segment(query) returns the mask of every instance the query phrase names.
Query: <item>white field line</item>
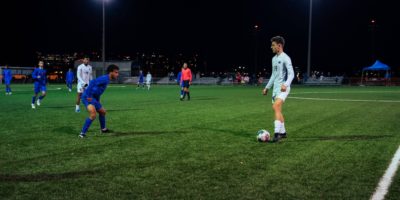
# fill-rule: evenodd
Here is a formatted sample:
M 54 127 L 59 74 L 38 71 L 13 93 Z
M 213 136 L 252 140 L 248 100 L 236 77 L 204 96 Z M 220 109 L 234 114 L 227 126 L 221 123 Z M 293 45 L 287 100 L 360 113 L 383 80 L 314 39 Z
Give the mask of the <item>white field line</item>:
M 400 91 L 344 91 L 342 92 L 298 92 L 290 93 L 291 95 L 302 94 L 352 94 L 356 93 L 360 94 L 365 93 L 400 93 Z
M 33 92 L 34 91 L 33 86 L 31 90 L 21 90 L 15 89 L 17 90 L 12 89 L 13 94 L 15 92 L 28 92 L 32 91 Z M 47 88 L 46 91 L 55 91 L 62 90 L 62 88 Z
M 317 98 L 299 97 L 287 97 L 291 99 L 307 100 L 324 101 L 331 101 L 348 102 L 370 102 L 387 103 L 400 103 L 400 100 L 374 100 L 356 99 L 343 99 L 325 98 Z
M 121 88 L 125 88 L 127 86 L 108 86 L 108 87 Z
M 385 173 L 380 180 L 380 181 L 374 193 L 371 197 L 370 199 L 373 200 L 383 200 L 388 191 L 389 188 L 392 182 L 392 180 L 400 164 L 400 147 L 399 147 L 396 152 L 390 164 Z

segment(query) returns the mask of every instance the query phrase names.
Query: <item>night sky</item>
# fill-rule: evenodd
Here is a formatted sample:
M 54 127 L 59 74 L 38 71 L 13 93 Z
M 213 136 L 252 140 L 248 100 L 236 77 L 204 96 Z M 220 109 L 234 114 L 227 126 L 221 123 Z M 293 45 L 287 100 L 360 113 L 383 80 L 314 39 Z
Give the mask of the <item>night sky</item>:
M 269 70 L 272 55 L 269 40 L 272 36 L 279 35 L 285 37 L 287 44 L 284 51 L 292 58 L 294 66 L 306 70 L 307 51 L 309 0 L 238 0 L 232 1 L 190 0 L 170 1 L 152 0 L 108 0 L 106 9 L 107 43 L 107 53 L 120 54 L 134 54 L 138 52 L 150 52 L 155 51 L 170 54 L 178 53 L 191 54 L 197 52 L 208 61 L 209 67 L 216 70 L 228 69 L 235 65 L 253 66 L 255 48 L 258 48 L 259 68 L 266 66 Z M 375 18 L 377 26 L 375 34 L 375 57 L 398 70 L 400 66 L 398 49 L 400 45 L 399 16 L 395 1 L 383 0 L 313 0 L 312 61 L 312 69 L 336 72 L 351 72 L 366 66 L 373 64 L 371 20 Z M 0 65 L 6 64 L 24 66 L 31 66 L 35 64 L 35 51 L 50 53 L 66 53 L 101 50 L 102 13 L 101 0 L 51 0 L 17 1 L 0 1 Z M 255 24 L 259 25 L 259 31 L 255 34 L 253 28 Z

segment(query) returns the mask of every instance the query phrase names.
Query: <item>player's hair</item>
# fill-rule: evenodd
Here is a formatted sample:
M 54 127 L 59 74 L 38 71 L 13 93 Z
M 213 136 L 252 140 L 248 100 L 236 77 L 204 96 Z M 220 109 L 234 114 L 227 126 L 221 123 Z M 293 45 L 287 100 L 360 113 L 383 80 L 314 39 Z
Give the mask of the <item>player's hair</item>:
M 107 69 L 107 73 L 113 72 L 115 70 L 119 70 L 119 67 L 116 65 L 112 64 L 110 65 L 109 65 Z
M 87 59 L 85 58 L 89 59 L 91 58 L 87 55 L 85 55 L 84 54 L 83 59 Z
M 277 44 L 281 44 L 283 47 L 285 44 L 285 39 L 281 36 L 276 36 L 271 38 L 271 42 L 276 42 Z

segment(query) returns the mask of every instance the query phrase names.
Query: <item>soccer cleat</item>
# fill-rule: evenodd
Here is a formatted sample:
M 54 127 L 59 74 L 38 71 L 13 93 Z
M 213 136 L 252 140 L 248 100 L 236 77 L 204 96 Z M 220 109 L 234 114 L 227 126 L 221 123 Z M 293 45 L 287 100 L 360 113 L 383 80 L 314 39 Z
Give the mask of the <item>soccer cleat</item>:
M 279 133 L 281 138 L 287 138 L 287 133 L 286 132 L 284 133 Z
M 71 88 L 70 90 L 69 88 L 69 92 L 72 92 Z
M 76 109 L 75 111 L 76 113 L 80 113 L 80 109 Z
M 275 133 L 274 135 L 273 142 L 278 142 L 282 137 L 280 133 Z
M 12 92 L 9 92 L 9 95 L 12 95 Z
M 41 105 L 40 100 L 41 99 L 37 99 L 37 103 L 36 101 L 37 106 L 40 106 Z
M 80 133 L 78 137 L 81 138 L 86 138 L 86 134 Z
M 110 129 L 106 128 L 105 129 L 101 129 L 101 133 L 111 133 L 112 131 Z
M 35 104 L 32 103 L 31 105 L 32 109 L 35 109 L 35 107 L 36 109 Z

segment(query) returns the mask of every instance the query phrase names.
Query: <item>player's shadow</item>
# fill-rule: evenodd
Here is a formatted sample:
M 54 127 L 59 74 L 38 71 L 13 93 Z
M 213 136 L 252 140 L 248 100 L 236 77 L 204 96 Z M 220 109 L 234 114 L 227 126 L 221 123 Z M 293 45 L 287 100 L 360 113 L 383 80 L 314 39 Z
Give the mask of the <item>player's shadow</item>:
M 212 132 L 216 133 L 220 132 L 218 133 L 226 133 L 237 136 L 247 138 L 249 137 L 249 133 L 246 133 L 246 131 L 242 131 L 229 129 L 220 129 L 208 127 L 193 127 L 199 130 L 203 130 Z
M 80 133 L 79 132 L 79 130 L 78 129 L 74 129 L 74 127 L 70 126 L 61 126 L 63 127 L 58 127 L 53 129 L 52 131 L 58 133 L 74 134 Z
M 356 141 L 375 140 L 389 138 L 393 137 L 393 135 L 339 135 L 335 136 L 326 136 L 306 137 L 297 137 L 293 138 L 293 142 L 298 141 Z
M 60 105 L 58 106 L 40 106 L 40 108 L 47 109 L 64 109 L 68 108 L 72 110 L 73 112 L 74 110 L 73 111 L 74 107 L 75 106 L 67 105 Z
M 121 131 L 115 131 L 111 133 L 110 132 L 110 136 L 118 137 L 129 136 L 147 135 L 158 135 L 167 134 L 184 133 L 188 133 L 185 131 L 129 131 L 125 132 Z
M 145 109 L 135 108 L 121 108 L 119 109 L 106 109 L 107 112 L 117 112 L 132 111 L 138 111 L 143 110 Z
M 35 182 L 50 181 L 54 181 L 68 179 L 72 179 L 81 177 L 92 176 L 96 175 L 99 171 L 72 171 L 74 172 L 54 173 L 48 173 L 28 174 L 18 174 L 20 175 L 14 174 L 0 174 L 0 182 Z
M 193 100 L 204 101 L 210 101 L 220 99 L 216 97 L 196 97 L 194 98 L 193 99 Z

